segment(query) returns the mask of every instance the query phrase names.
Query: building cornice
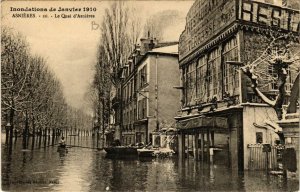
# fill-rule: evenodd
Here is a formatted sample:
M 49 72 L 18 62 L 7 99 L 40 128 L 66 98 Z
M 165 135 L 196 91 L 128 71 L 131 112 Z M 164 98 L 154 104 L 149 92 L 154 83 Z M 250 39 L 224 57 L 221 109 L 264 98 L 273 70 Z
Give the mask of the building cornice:
M 212 111 L 200 112 L 199 112 L 196 114 L 187 115 L 179 116 L 174 117 L 174 119 L 179 121 L 182 120 L 193 118 L 196 118 L 202 116 L 209 116 L 220 115 L 218 114 L 226 112 L 228 111 L 239 110 L 243 109 L 243 106 L 239 105 L 235 105 L 235 106 L 224 107 L 218 108 Z
M 236 20 L 235 22 L 222 32 L 216 35 L 210 40 L 200 48 L 196 49 L 179 61 L 179 66 L 181 67 L 189 63 L 199 56 L 220 43 L 229 38 L 235 33 L 239 30 L 255 32 L 255 33 L 264 34 L 268 35 L 272 33 L 273 35 L 277 36 L 289 34 L 289 37 L 293 39 L 294 41 L 299 42 L 299 34 L 297 33 L 281 29 L 279 30 L 276 28 L 271 28 L 267 26 L 265 27 L 254 23 L 250 23 L 245 21 Z
M 209 49 L 210 49 L 216 45 L 221 41 L 223 41 L 233 34 L 238 30 L 238 24 L 239 23 L 235 22 L 233 24 L 228 27 L 224 31 L 219 34 L 216 35 L 203 46 L 198 49 L 196 49 L 185 57 L 183 59 L 179 60 L 179 65 L 180 67 L 188 63 L 198 56 L 202 54 Z

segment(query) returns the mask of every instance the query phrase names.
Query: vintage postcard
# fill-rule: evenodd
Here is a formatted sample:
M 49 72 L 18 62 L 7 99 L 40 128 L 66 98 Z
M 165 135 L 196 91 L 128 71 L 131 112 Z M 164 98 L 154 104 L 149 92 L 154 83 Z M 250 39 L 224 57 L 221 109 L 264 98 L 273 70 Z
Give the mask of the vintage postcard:
M 299 136 L 300 2 L 296 0 L 171 0 L 167 1 L 153 0 L 142 1 L 58 0 L 47 1 L 35 0 L 6 0 L 1 2 L 1 191 L 209 191 L 299 191 Z

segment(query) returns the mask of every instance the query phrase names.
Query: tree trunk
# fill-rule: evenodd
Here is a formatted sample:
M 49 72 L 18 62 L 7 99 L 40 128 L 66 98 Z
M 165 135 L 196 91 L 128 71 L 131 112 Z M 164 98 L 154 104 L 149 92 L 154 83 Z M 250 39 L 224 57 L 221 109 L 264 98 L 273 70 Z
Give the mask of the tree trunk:
M 14 117 L 14 108 L 13 110 L 14 106 L 14 102 L 12 98 L 12 108 L 10 110 L 10 126 L 9 141 L 9 154 L 13 153 L 12 152 L 13 134 L 14 125 L 13 123 Z
M 39 149 L 41 146 L 42 134 L 42 130 L 43 129 L 39 128 L 39 136 L 38 134 L 39 140 L 39 144 L 38 142 Z
M 57 130 L 53 128 L 52 131 L 52 147 L 54 145 L 55 137 L 55 130 Z
M 43 132 L 45 133 L 43 135 L 44 139 L 44 147 L 46 147 L 47 141 L 47 128 L 45 128 Z
M 35 124 L 34 120 L 35 120 L 32 112 L 32 131 L 33 131 L 32 135 L 33 133 L 32 138 L 32 149 L 34 148 L 35 142 L 35 137 L 36 139 L 35 135 L 36 137 L 35 128 Z
M 27 137 L 28 123 L 28 118 L 27 111 L 24 113 L 26 113 L 25 118 L 25 126 L 23 130 L 23 149 L 27 149 Z
M 49 133 L 47 133 L 48 137 L 48 145 L 50 145 L 50 139 L 51 129 L 49 127 L 47 132 Z
M 9 127 L 7 126 L 5 127 L 6 131 L 6 135 L 5 144 L 7 145 L 9 142 Z
M 96 145 L 97 149 L 99 146 L 98 147 L 99 144 L 99 131 L 97 129 L 97 134 Z
M 104 140 L 105 136 L 104 138 L 105 130 L 105 119 L 106 121 L 105 116 L 105 100 L 103 96 L 102 103 L 102 148 L 104 148 L 105 142 L 105 138 Z
M 26 111 L 26 119 L 25 123 L 26 121 L 25 128 L 25 145 L 26 149 L 28 149 L 29 141 L 29 135 L 30 137 L 29 128 L 29 122 L 27 110 Z
M 18 134 L 16 129 L 15 128 L 14 133 L 15 138 L 14 143 L 16 144 L 18 136 L 17 134 Z

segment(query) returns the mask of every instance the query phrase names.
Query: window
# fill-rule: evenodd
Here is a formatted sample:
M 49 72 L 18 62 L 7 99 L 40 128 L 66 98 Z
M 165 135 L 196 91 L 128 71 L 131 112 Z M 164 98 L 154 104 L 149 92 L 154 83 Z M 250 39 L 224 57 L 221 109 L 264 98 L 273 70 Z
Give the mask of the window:
M 238 72 L 239 71 L 235 70 L 234 66 L 226 64 L 226 61 L 238 61 L 238 49 L 237 38 L 235 37 L 225 43 L 223 51 L 223 61 L 224 59 L 223 67 L 224 91 L 225 92 L 230 94 L 231 96 L 236 95 L 238 94 L 238 90 L 239 84 Z
M 132 79 L 131 82 L 131 96 L 133 99 L 135 91 L 134 88 L 134 79 Z
M 138 143 L 142 141 L 142 133 L 138 132 L 136 134 L 136 142 Z
M 259 144 L 263 143 L 263 133 L 261 132 L 256 132 L 256 143 Z
M 126 104 L 127 99 L 126 95 L 127 97 L 126 90 L 126 86 L 125 84 L 123 91 L 123 97 L 125 98 L 123 98 Z
M 270 65 L 268 66 L 268 70 L 269 78 L 268 76 L 269 82 L 269 87 L 271 91 L 278 91 L 278 81 L 277 83 L 278 78 L 278 74 L 274 65 Z M 288 92 L 290 92 L 292 87 L 292 83 L 290 82 L 292 82 L 291 77 L 290 69 L 288 66 L 287 71 L 287 77 L 286 81 L 285 90 Z
M 142 111 L 141 113 L 142 103 L 141 105 L 142 100 L 139 100 L 138 103 L 138 119 L 142 119 Z
M 134 78 L 134 86 L 133 84 L 134 88 L 134 97 L 136 93 L 138 86 L 137 88 L 138 82 L 137 78 L 138 80 L 138 75 L 135 75 Z
M 126 124 L 126 112 L 124 110 L 123 115 L 123 123 Z
M 143 119 L 147 117 L 147 100 L 145 97 L 143 100 Z
M 129 80 L 128 87 L 128 100 L 131 101 L 131 90 L 132 92 L 131 86 L 131 82 Z
M 218 47 L 211 52 L 209 53 L 207 67 L 207 72 L 206 77 L 207 75 L 208 91 L 208 96 L 210 99 L 214 97 L 212 96 L 217 96 L 217 95 L 219 92 L 219 83 L 220 77 L 219 79 L 220 67 L 220 50 Z
M 134 107 L 133 121 L 137 120 L 137 114 L 136 107 Z
M 139 87 L 141 88 L 145 86 L 145 84 L 146 84 L 148 83 L 147 78 L 147 65 L 142 66 L 144 67 L 139 71 L 139 77 L 140 79 L 139 84 L 140 82 L 139 86 L 140 85 Z
M 187 66 L 188 71 L 187 69 L 186 79 L 187 83 L 186 81 L 186 99 L 188 105 L 191 104 L 193 104 L 196 94 L 196 62 L 193 63 Z
M 131 122 L 131 110 L 129 110 L 128 115 L 128 124 L 132 123 Z
M 126 123 L 124 124 L 128 125 L 129 123 L 129 112 L 127 110 L 126 115 Z
M 292 138 L 291 137 L 287 137 L 286 139 L 286 143 L 289 144 L 293 143 L 292 142 Z
M 128 103 L 129 97 L 129 88 L 127 83 L 126 85 L 126 103 Z
M 183 67 L 182 70 L 182 82 L 183 82 L 182 86 L 184 87 L 183 92 L 183 97 L 184 101 L 183 102 L 185 106 L 187 103 L 187 79 L 186 77 L 187 67 Z
M 278 75 L 274 66 L 275 65 L 269 65 L 268 67 L 268 71 L 270 83 L 269 86 L 270 84 L 270 90 L 278 90 L 277 79 L 278 79 Z
M 197 64 L 196 81 L 196 97 L 199 102 L 203 102 L 206 95 L 206 76 L 207 67 L 206 64 L 206 57 L 204 56 L 199 59 Z
M 147 116 L 147 100 L 148 99 L 144 98 L 143 99 L 138 101 L 138 118 L 141 119 L 145 119 Z

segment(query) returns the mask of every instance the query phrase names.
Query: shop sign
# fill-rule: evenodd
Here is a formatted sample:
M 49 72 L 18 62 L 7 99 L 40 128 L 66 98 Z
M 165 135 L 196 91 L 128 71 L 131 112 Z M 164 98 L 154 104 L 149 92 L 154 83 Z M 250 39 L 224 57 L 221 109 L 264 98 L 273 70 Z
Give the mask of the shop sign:
M 218 117 L 197 117 L 199 118 L 195 118 L 181 121 L 177 122 L 177 128 L 180 129 L 185 129 L 204 128 L 208 128 L 206 127 L 215 128 L 219 128 L 224 129 L 228 128 L 227 119 L 228 118 Z
M 288 8 L 260 2 L 245 0 L 197 0 L 193 5 L 189 11 L 186 18 L 186 25 L 184 30 L 179 39 L 179 61 L 181 61 L 196 50 L 207 44 L 211 39 L 215 37 L 236 21 L 238 20 L 242 23 L 258 26 L 265 27 L 276 30 L 280 29 L 291 32 L 300 33 L 300 16 L 299 11 Z
M 268 27 L 272 27 L 281 29 L 292 32 L 300 32 L 299 28 L 300 20 L 300 16 L 299 11 L 286 8 L 264 3 L 242 0 L 240 19 L 244 21 L 249 22 L 263 26 Z

